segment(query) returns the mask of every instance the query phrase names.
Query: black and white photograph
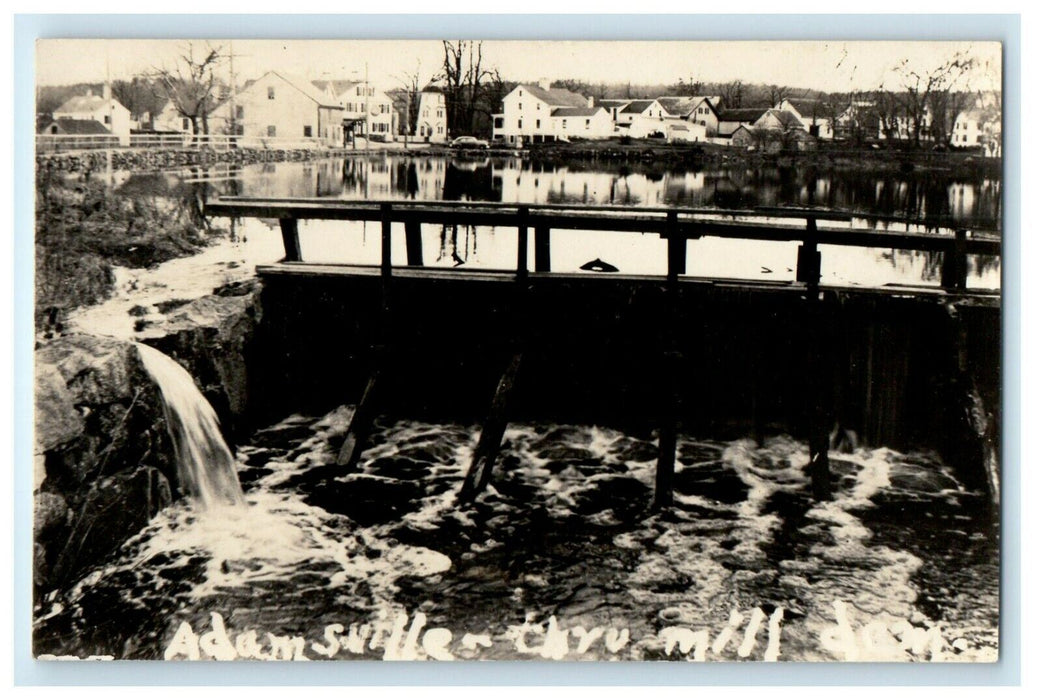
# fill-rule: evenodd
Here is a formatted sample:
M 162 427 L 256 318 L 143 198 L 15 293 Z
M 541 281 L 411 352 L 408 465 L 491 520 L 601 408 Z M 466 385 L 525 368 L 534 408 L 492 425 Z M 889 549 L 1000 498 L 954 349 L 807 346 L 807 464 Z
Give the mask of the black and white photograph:
M 1003 43 L 926 40 L 620 41 L 463 39 L 40 39 L 36 41 L 31 654 L 37 660 L 589 661 L 993 663 L 999 661 L 1002 468 Z

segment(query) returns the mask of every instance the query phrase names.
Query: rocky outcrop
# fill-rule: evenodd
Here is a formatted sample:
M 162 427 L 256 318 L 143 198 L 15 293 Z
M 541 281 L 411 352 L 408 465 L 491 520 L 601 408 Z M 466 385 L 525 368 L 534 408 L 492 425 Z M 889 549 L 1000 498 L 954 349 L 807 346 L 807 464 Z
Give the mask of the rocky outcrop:
M 143 528 L 154 514 L 181 495 L 177 482 L 173 448 L 167 430 L 159 391 L 145 371 L 133 342 L 85 334 L 70 334 L 44 343 L 36 349 L 36 426 L 35 453 L 37 469 L 34 500 L 34 583 L 39 593 L 64 585 L 100 561 Z M 158 327 L 162 334 L 146 341 L 177 360 L 194 378 L 219 415 L 227 435 L 245 426 L 248 395 L 247 361 L 259 318 L 259 283 L 247 282 L 228 286 L 172 310 Z
M 146 342 L 181 363 L 196 380 L 204 395 L 215 409 L 226 433 L 232 436 L 240 434 L 248 420 L 247 416 L 250 381 L 247 371 L 251 348 L 261 316 L 259 297 L 260 283 L 254 279 L 217 288 L 213 295 L 200 298 L 171 311 L 160 325 L 151 329 L 153 335 L 158 331 L 161 335 Z
M 141 527 L 133 528 L 134 515 L 142 512 L 141 487 L 131 476 L 145 469 L 155 485 L 151 491 L 170 491 L 169 479 L 174 470 L 158 391 L 146 374 L 132 342 L 79 334 L 62 337 L 40 346 L 36 352 L 36 455 L 43 472 L 38 475 L 34 502 L 36 589 L 60 584 L 118 546 Z M 96 494 L 103 483 L 107 499 L 101 502 Z M 159 503 L 162 499 L 151 495 L 145 504 Z

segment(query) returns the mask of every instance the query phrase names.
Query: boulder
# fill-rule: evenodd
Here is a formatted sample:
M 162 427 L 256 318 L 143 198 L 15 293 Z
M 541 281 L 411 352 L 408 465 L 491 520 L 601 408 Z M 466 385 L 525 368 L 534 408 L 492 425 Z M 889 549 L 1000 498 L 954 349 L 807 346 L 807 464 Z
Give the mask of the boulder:
M 88 492 L 75 518 L 68 537 L 61 549 L 47 579 L 51 585 L 58 585 L 71 580 L 78 574 L 100 561 L 132 536 L 140 531 L 158 511 L 171 503 L 171 489 L 168 479 L 158 470 L 151 467 L 142 467 L 130 473 L 123 473 L 100 480 Z
M 35 388 L 35 454 L 39 455 L 57 446 L 77 438 L 84 433 L 84 420 L 73 404 L 72 396 L 67 387 L 66 382 L 56 366 L 52 364 L 40 363 L 36 365 Z

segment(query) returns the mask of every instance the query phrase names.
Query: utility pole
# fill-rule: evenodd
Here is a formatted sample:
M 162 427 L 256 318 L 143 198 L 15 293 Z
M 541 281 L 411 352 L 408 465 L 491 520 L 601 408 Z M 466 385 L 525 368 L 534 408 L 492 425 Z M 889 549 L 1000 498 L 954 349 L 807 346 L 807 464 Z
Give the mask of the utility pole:
M 364 78 L 365 90 L 365 113 L 364 120 L 365 128 L 366 148 L 369 149 L 370 139 L 370 111 L 369 94 L 370 92 L 368 74 L 368 61 L 365 64 L 365 74 Z
M 236 85 L 235 81 L 234 60 L 234 51 L 233 42 L 229 41 L 229 74 L 230 86 L 229 109 L 230 109 L 229 120 L 231 135 L 233 136 L 237 134 L 237 129 L 235 99 Z

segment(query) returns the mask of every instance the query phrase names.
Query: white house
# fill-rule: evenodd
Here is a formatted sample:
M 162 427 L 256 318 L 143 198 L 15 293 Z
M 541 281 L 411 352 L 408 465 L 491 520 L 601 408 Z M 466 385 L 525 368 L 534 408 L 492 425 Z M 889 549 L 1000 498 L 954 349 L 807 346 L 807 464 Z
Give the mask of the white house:
M 719 132 L 719 115 L 722 98 L 718 96 L 695 97 L 693 107 L 684 118 L 692 123 L 705 128 L 707 136 L 712 137 L 717 136 Z
M 783 98 L 773 109 L 789 112 L 796 116 L 802 124 L 804 129 L 811 135 L 821 139 L 832 139 L 834 128 L 831 106 L 818 100 L 793 98 Z
M 618 125 L 631 124 L 636 120 L 643 119 L 656 119 L 661 120 L 669 116 L 666 108 L 655 99 L 641 99 L 631 101 L 623 108 L 619 110 L 617 122 Z
M 448 138 L 447 111 L 444 94 L 438 89 L 429 87 L 424 89 L 420 94 L 417 110 L 417 120 L 414 136 L 430 143 L 444 143 Z
M 163 107 L 156 115 L 152 117 L 152 128 L 156 131 L 163 131 L 185 133 L 192 133 L 191 119 L 180 114 L 172 101 L 168 100 Z
M 503 113 L 493 115 L 493 138 L 510 144 L 537 143 L 575 137 L 597 139 L 609 137 L 615 132 L 610 113 L 604 108 L 594 104 L 594 100 L 564 89 L 550 88 L 548 82 L 544 81 L 539 85 L 520 84 L 503 99 Z
M 1002 132 L 1001 125 L 1001 120 L 996 110 L 974 109 L 959 114 L 955 120 L 951 138 L 951 145 L 958 147 L 981 147 L 986 155 L 993 156 L 1001 155 Z
M 741 108 L 737 109 L 722 109 L 716 111 L 717 122 L 716 135 L 723 138 L 730 138 L 733 133 L 743 124 L 751 127 L 757 120 L 761 118 L 766 110 L 762 108 Z
M 249 83 L 236 94 L 234 100 L 234 116 L 230 115 L 231 105 L 227 102 L 219 105 L 208 115 L 213 130 L 223 122 L 226 131 L 230 131 L 229 121 L 233 119 L 236 132 L 245 137 L 278 139 L 283 142 L 295 139 L 310 143 L 318 141 L 329 146 L 340 146 L 343 142 L 342 108 L 328 92 L 317 88 L 311 82 L 277 71 L 269 71 L 253 82 Z
M 345 130 L 353 131 L 356 136 L 373 137 L 379 140 L 393 140 L 398 130 L 398 118 L 391 99 L 384 93 L 363 81 L 331 80 L 314 80 L 312 85 L 334 99 L 343 110 L 342 117 Z
M 119 139 L 119 144 L 128 147 L 130 140 L 131 116 L 129 110 L 111 96 L 110 88 L 106 85 L 104 91 L 104 96 L 96 96 L 89 88 L 85 96 L 78 96 L 70 98 L 55 111 L 52 116 L 55 121 L 69 120 L 91 120 L 101 123 L 110 132 Z

